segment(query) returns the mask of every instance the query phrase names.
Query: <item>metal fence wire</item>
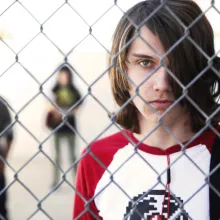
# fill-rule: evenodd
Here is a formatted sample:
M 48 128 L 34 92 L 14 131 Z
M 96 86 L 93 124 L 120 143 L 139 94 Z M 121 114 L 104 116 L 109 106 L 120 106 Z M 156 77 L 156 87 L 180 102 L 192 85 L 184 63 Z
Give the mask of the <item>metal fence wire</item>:
M 163 7 L 172 15 L 174 20 L 178 21 L 180 26 L 184 29 L 184 35 L 162 56 L 158 55 L 158 59 L 162 60 L 180 44 L 186 39 L 193 44 L 196 49 L 207 59 L 207 67 L 203 70 L 187 85 L 182 84 L 171 70 L 161 62 L 160 66 L 152 72 L 150 76 L 146 78 L 141 84 L 137 85 L 135 94 L 128 99 L 125 103 L 112 114 L 92 93 L 92 86 L 114 66 L 126 77 L 128 81 L 134 84 L 125 71 L 124 73 L 118 64 L 114 63 L 105 70 L 93 83 L 89 84 L 86 81 L 81 75 L 81 73 L 76 71 L 74 67 L 68 62 L 68 58 L 77 46 L 83 42 L 87 36 L 92 36 L 96 41 L 106 52 L 110 56 L 114 56 L 118 55 L 125 49 L 130 46 L 135 39 L 140 38 L 155 52 L 154 48 L 140 35 L 139 31 L 116 55 L 111 53 L 96 37 L 93 33 L 93 26 L 101 20 L 109 10 L 115 7 L 124 13 L 116 0 L 109 9 L 104 12 L 92 25 L 88 23 L 74 7 L 74 4 L 71 4 L 66 0 L 43 22 L 39 22 L 37 18 L 31 13 L 22 1 L 16 0 L 9 5 L 0 15 L 0 17 L 12 8 L 14 4 L 18 4 L 28 12 L 29 16 L 33 18 L 39 25 L 39 32 L 17 52 L 2 38 L 1 42 L 11 50 L 15 56 L 15 60 L 8 69 L 0 73 L 2 77 L 16 62 L 24 68 L 24 69 L 39 86 L 39 92 L 18 111 L 14 110 L 9 103 L 8 108 L 14 113 L 15 117 L 14 121 L 1 133 L 1 137 L 8 129 L 12 129 L 15 124 L 18 124 L 25 129 L 28 133 L 38 144 L 38 150 L 19 170 L 15 170 L 4 158 L 0 158 L 14 173 L 14 180 L 3 189 L 1 193 L 8 191 L 15 182 L 19 182 L 37 202 L 36 210 L 26 219 L 32 219 L 38 212 L 42 212 L 49 219 L 53 219 L 43 207 L 44 201 L 61 185 L 65 182 L 75 191 L 75 187 L 65 176 L 87 155 L 91 155 L 94 159 L 102 168 L 107 169 L 101 160 L 95 154 L 91 152 L 91 144 L 101 137 L 113 124 L 118 128 L 134 147 L 134 151 L 132 155 L 117 168 L 114 172 L 108 171 L 111 177 L 111 181 L 124 193 L 125 197 L 132 201 L 132 199 L 124 189 L 114 180 L 114 176 L 133 157 L 138 155 L 152 170 L 158 177 L 158 182 L 151 190 L 158 184 L 166 185 L 161 181 L 161 177 L 171 166 L 171 168 L 184 156 L 203 174 L 207 184 L 203 185 L 182 204 L 180 200 L 171 192 L 177 203 L 181 204 L 182 208 L 194 198 L 209 182 L 210 173 L 207 175 L 185 151 L 186 145 L 182 144 L 172 132 L 163 124 L 162 119 L 175 105 L 179 104 L 181 100 L 186 99 L 199 112 L 203 115 L 206 121 L 206 125 L 200 130 L 196 134 L 191 140 L 189 144 L 202 134 L 205 129 L 210 128 L 220 137 L 216 128 L 212 126 L 210 122 L 213 116 L 215 116 L 219 109 L 215 110 L 212 115 L 207 115 L 188 94 L 188 91 L 192 85 L 196 83 L 198 79 L 204 75 L 207 69 L 211 68 L 215 74 L 219 77 L 219 73 L 212 64 L 219 51 L 211 57 L 203 51 L 190 35 L 190 28 L 204 16 L 209 10 L 213 9 L 220 15 L 220 11 L 215 5 L 215 0 L 210 0 L 210 6 L 187 27 L 166 4 L 166 0 L 161 0 L 161 5 L 146 18 L 141 25 L 137 25 L 128 17 L 137 30 L 145 23 L 153 17 Z M 139 93 L 139 89 L 160 67 L 164 67 L 169 74 L 179 85 L 182 89 L 182 94 L 162 115 L 158 115 L 158 125 L 142 139 L 139 143 L 135 143 L 119 125 L 115 122 L 115 118 L 124 107 L 137 96 L 149 106 L 149 105 Z M 57 13 L 65 6 L 68 6 L 72 11 L 78 15 L 87 26 L 88 32 L 84 38 L 67 53 L 62 50 L 44 31 L 44 25 Z M 60 53 L 63 57 L 63 63 L 59 67 L 55 68 L 53 72 L 43 83 L 39 82 L 34 74 L 25 67 L 19 59 L 20 55 L 27 47 L 38 35 L 44 35 Z M 64 65 L 68 65 L 86 85 L 88 89 L 86 94 L 64 114 L 52 99 L 44 92 L 44 86 Z M 61 125 L 53 130 L 49 136 L 43 141 L 39 141 L 35 136 L 19 119 L 19 114 L 36 99 L 39 95 L 43 95 L 56 109 L 60 111 L 63 117 L 63 121 Z M 91 143 L 88 143 L 78 130 L 71 126 L 66 119 L 66 115 L 77 107 L 81 101 L 86 100 L 88 96 L 92 96 L 106 112 L 109 115 L 111 120 L 108 126 L 103 130 L 97 136 Z M 163 126 L 166 131 L 182 148 L 182 154 L 165 169 L 162 173 L 158 173 L 156 169 L 142 155 L 137 149 L 140 144 L 156 130 L 159 126 Z M 43 146 L 52 135 L 64 124 L 67 124 L 70 129 L 88 146 L 86 151 L 78 160 L 74 162 L 68 170 L 62 170 L 45 151 Z M 19 174 L 24 168 L 30 164 L 33 159 L 40 154 L 44 154 L 62 174 L 62 179 L 55 188 L 50 191 L 42 198 L 37 197 L 26 184 L 19 179 Z M 89 204 L 95 199 L 96 195 L 87 202 L 84 211 L 76 218 L 79 219 L 85 212 L 89 211 L 94 216 L 94 220 L 99 218 L 90 210 Z M 134 210 L 141 219 L 146 219 L 138 210 Z M 220 192 L 212 186 L 213 191 L 220 197 Z M 183 212 L 184 216 L 188 219 L 192 218 Z M 220 167 L 220 165 L 212 172 L 216 172 Z M 102 190 L 103 192 L 108 186 L 107 184 Z M 151 108 L 156 114 L 158 113 Z

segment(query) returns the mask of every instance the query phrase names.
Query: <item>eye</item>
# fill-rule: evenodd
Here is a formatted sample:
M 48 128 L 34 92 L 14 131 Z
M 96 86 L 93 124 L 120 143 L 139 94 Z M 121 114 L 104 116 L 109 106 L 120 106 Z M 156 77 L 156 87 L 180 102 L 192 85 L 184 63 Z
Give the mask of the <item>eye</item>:
M 140 61 L 139 64 L 144 67 L 149 67 L 153 66 L 153 62 L 149 60 L 142 60 L 144 61 Z

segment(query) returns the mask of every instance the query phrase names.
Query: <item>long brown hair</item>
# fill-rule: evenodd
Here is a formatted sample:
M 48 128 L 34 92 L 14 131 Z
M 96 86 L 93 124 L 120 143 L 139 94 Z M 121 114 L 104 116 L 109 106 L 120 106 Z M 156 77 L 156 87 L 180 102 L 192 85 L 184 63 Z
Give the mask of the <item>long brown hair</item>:
M 113 37 L 113 41 L 111 53 L 112 55 L 109 60 L 109 63 L 112 67 L 109 72 L 113 95 L 117 103 L 121 107 L 130 99 L 129 90 L 129 82 L 127 74 L 126 62 L 128 50 L 133 38 L 138 37 L 140 28 L 144 25 L 160 39 L 165 51 L 167 51 L 175 44 L 174 48 L 166 55 L 169 61 L 169 70 L 178 78 L 182 85 L 186 86 L 203 71 L 205 72 L 185 91 L 181 87 L 171 76 L 168 77 L 176 99 L 184 94 L 188 95 L 181 100 L 180 104 L 185 106 L 189 112 L 191 117 L 191 125 L 194 132 L 198 131 L 206 124 L 206 119 L 201 112 L 202 110 L 209 117 L 219 106 L 216 100 L 220 97 L 220 80 L 218 76 L 220 68 L 220 58 L 215 56 L 214 43 L 214 36 L 212 28 L 209 22 L 197 4 L 190 0 L 165 0 L 162 6 L 161 0 L 147 0 L 137 4 L 127 11 L 121 19 L 118 24 Z M 115 121 L 123 127 L 136 133 L 140 132 L 138 117 L 138 109 L 133 105 L 132 100 L 124 107 L 120 111 L 115 117 Z M 218 112 L 211 118 L 211 124 L 216 125 L 219 121 L 220 115 Z

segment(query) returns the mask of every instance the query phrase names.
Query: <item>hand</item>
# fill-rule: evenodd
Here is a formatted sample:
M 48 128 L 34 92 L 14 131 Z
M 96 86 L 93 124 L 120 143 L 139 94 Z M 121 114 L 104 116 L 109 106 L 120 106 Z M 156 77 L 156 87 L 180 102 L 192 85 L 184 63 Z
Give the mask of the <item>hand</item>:
M 60 123 L 62 120 L 62 114 L 56 109 L 55 109 L 51 112 L 53 113 L 53 117 L 56 123 Z

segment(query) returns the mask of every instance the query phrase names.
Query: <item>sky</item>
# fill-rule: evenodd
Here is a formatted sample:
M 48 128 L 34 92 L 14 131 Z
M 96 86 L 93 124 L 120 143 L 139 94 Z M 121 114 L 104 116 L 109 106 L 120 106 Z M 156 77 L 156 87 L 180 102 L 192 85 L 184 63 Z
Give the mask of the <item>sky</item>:
M 125 11 L 140 0 L 118 0 L 116 6 L 113 0 L 69 0 L 67 5 L 64 0 L 20 0 L 18 3 L 11 0 L 0 0 L 0 31 L 5 33 L 6 43 L 16 52 L 20 52 L 24 46 L 38 34 L 42 24 L 43 31 L 64 53 L 68 53 L 74 47 L 78 44 L 78 50 L 87 51 L 103 51 L 104 47 L 109 49 L 111 44 L 112 35 L 117 23 L 124 11 Z M 217 22 L 220 18 L 220 15 L 213 9 L 206 13 L 207 14 L 217 34 L 220 34 L 220 27 Z M 197 0 L 204 11 L 205 10 L 210 7 L 211 0 Z M 92 29 L 92 34 L 97 40 L 97 41 L 92 37 L 88 37 L 90 26 Z M 216 8 L 220 8 L 220 2 L 216 0 Z M 50 44 L 42 40 L 41 44 Z M 86 37 L 86 39 L 81 44 L 80 41 Z M 11 7 L 7 10 L 6 10 L 9 6 Z
M 116 24 L 126 9 L 137 2 L 137 0 L 126 0 L 126 5 L 124 0 L 117 3 L 118 7 L 114 5 L 113 1 L 107 0 L 103 1 L 99 0 L 83 0 L 78 1 L 70 0 L 65 5 L 63 0 L 21 0 L 20 3 L 9 0 L 0 0 L 0 27 L 6 32 L 5 37 L 9 39 L 5 40 L 15 52 L 19 52 L 25 45 L 28 42 L 39 33 L 41 25 L 43 26 L 43 31 L 54 43 L 58 45 L 61 50 L 66 53 L 68 52 L 89 34 L 90 26 L 92 29 L 92 34 L 102 43 L 104 47 L 109 48 L 111 41 L 112 34 L 116 25 Z M 80 50 L 102 50 L 102 48 L 93 42 L 94 38 L 89 38 L 80 45 Z M 11 5 L 11 7 L 6 11 L 3 10 Z M 29 11 L 28 13 L 25 8 Z M 32 17 L 29 12 L 33 15 Z

